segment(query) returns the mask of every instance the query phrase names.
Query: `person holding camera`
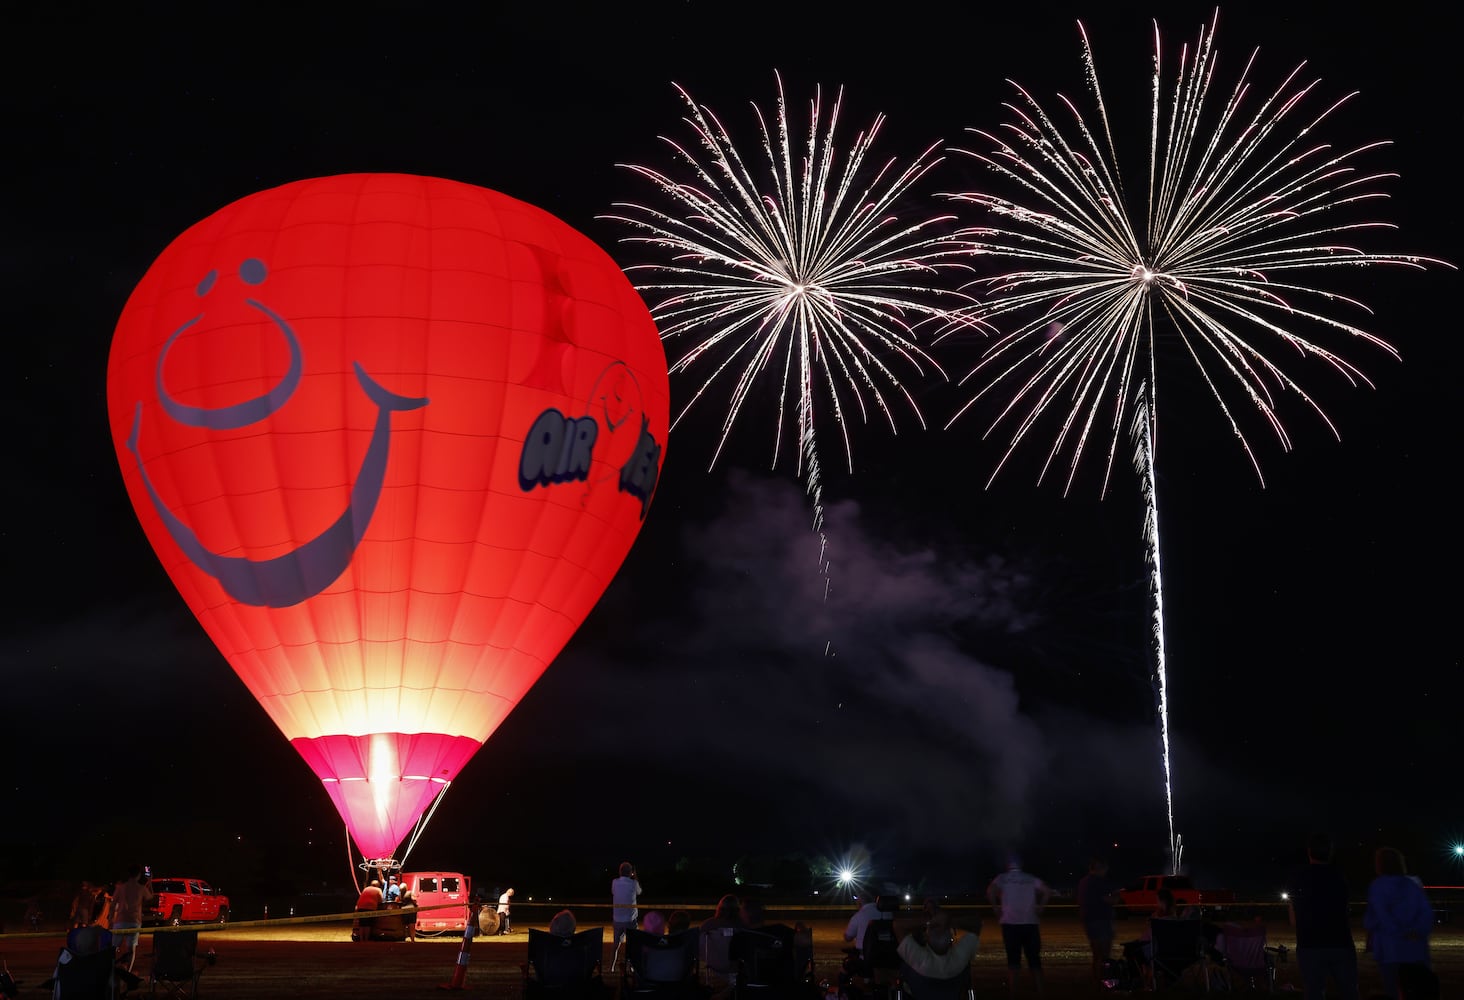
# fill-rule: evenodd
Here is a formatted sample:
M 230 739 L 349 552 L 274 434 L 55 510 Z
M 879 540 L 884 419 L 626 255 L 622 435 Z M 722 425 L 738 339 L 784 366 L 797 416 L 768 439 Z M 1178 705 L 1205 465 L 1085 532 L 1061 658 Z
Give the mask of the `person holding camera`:
M 615 971 L 621 944 L 626 932 L 636 926 L 638 915 L 636 905 L 642 889 L 633 865 L 626 860 L 619 865 L 619 876 L 611 882 L 612 903 L 613 951 L 611 971 Z

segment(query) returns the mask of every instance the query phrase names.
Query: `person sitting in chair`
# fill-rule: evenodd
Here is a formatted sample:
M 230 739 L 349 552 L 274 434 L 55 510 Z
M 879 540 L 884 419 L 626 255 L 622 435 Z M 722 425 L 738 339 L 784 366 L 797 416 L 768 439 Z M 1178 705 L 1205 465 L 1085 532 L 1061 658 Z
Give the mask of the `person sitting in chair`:
M 801 923 L 795 928 L 782 923 L 766 923 L 764 904 L 760 899 L 754 897 L 742 899 L 739 909 L 739 914 L 742 927 L 778 938 L 789 949 L 792 956 L 795 977 L 801 980 L 812 974 L 812 936 Z M 736 954 L 737 940 L 734 935 L 732 958 L 739 959 L 743 956 Z
M 864 935 L 869 923 L 876 920 L 888 919 L 889 914 L 881 910 L 878 896 L 863 905 L 852 915 L 844 931 L 843 938 L 847 945 L 846 952 L 861 952 Z
M 979 948 L 979 925 L 975 932 L 962 933 L 958 935 L 949 911 L 942 908 L 935 908 L 924 926 L 924 934 L 908 933 L 900 940 L 897 948 L 900 959 L 909 970 L 922 978 L 937 981 L 949 980 L 967 974 Z M 912 995 L 918 997 L 918 987 L 912 982 L 910 986 Z
M 105 902 L 98 897 L 93 897 L 90 913 L 86 923 L 82 923 L 68 932 L 66 946 L 74 955 L 83 956 L 94 954 L 113 947 L 113 939 L 109 929 L 97 923 L 105 907 Z
M 553 935 L 565 938 L 571 938 L 575 935 L 577 928 L 577 921 L 571 910 L 563 909 L 552 917 L 548 927 L 548 932 Z
M 736 979 L 736 966 L 727 949 L 732 931 L 742 926 L 740 911 L 740 901 L 735 894 L 725 894 L 719 899 L 712 916 L 702 923 L 700 929 L 705 976 L 711 992 L 712 1000 L 722 1000 L 731 995 Z

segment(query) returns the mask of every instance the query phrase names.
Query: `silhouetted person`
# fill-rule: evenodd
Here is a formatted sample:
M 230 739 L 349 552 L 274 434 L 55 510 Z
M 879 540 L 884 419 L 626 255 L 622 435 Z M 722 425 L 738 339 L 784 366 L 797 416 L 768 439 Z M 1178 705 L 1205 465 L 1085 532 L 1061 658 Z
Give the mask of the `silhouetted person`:
M 119 966 L 125 957 L 129 971 L 134 960 L 144 909 L 148 903 L 155 899 L 155 895 L 143 881 L 141 865 L 130 865 L 125 877 L 118 882 L 113 894 L 111 928 L 117 947 L 117 959 Z
M 726 894 L 719 899 L 712 916 L 701 924 L 701 951 L 705 958 L 705 975 L 713 1000 L 729 996 L 735 985 L 737 971 L 736 962 L 731 957 L 729 948 L 732 932 L 741 926 L 740 901 L 736 895 Z
M 82 881 L 79 889 L 72 902 L 68 923 L 68 929 L 87 926 L 95 922 L 100 913 L 96 905 L 98 894 L 96 888 L 88 881 Z
M 418 904 L 416 897 L 409 886 L 404 885 L 398 899 L 398 903 L 403 911 L 401 918 L 405 941 L 414 942 L 416 938 L 417 914 L 414 909 Z
M 81 956 L 91 955 L 113 947 L 113 937 L 109 930 L 95 922 L 101 915 L 104 904 L 99 898 L 93 897 L 91 910 L 87 916 L 86 921 L 68 932 L 66 946 L 74 955 Z
M 1090 860 L 1087 874 L 1079 881 L 1076 892 L 1078 909 L 1090 947 L 1092 970 L 1095 979 L 1103 980 L 1105 967 L 1111 956 L 1115 935 L 1114 921 L 1115 905 L 1121 898 L 1119 888 L 1108 878 L 1109 866 L 1104 859 L 1095 857 Z
M 1427 980 L 1431 978 L 1429 939 L 1433 925 L 1434 913 L 1421 884 L 1407 873 L 1403 854 L 1394 848 L 1379 847 L 1374 858 L 1376 876 L 1370 884 L 1364 920 L 1372 950 L 1388 997 L 1409 997 L 1402 987 L 1404 969 L 1418 966 L 1420 971 L 1409 970 L 1409 978 Z
M 548 932 L 553 935 L 566 938 L 574 937 L 577 927 L 577 921 L 571 910 L 563 909 L 555 914 L 551 919 L 548 928 Z
M 1327 996 L 1326 985 L 1331 980 L 1337 991 L 1332 995 L 1342 1000 L 1357 1000 L 1359 993 L 1356 948 L 1351 929 L 1348 892 L 1344 876 L 1333 863 L 1333 844 L 1326 834 L 1312 834 L 1307 843 L 1308 863 L 1293 872 L 1287 885 L 1289 920 L 1296 934 L 1296 958 L 1306 1000 L 1322 1000 Z

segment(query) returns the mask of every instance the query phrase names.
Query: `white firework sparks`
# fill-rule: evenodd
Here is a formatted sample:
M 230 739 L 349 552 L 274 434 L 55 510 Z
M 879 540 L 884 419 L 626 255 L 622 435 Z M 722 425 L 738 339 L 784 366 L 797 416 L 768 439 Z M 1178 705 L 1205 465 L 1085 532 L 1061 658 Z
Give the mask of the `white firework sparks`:
M 1368 311 L 1358 299 L 1312 282 L 1317 276 L 1381 265 L 1418 268 L 1447 262 L 1406 254 L 1374 253 L 1351 244 L 1392 225 L 1352 218 L 1352 210 L 1384 199 L 1383 182 L 1396 175 L 1364 171 L 1356 164 L 1387 142 L 1333 148 L 1313 135 L 1349 98 L 1306 112 L 1318 82 L 1302 82 L 1303 62 L 1274 90 L 1255 99 L 1250 78 L 1254 52 L 1228 98 L 1209 108 L 1217 63 L 1214 19 L 1182 53 L 1167 102 L 1161 72 L 1159 30 L 1155 27 L 1147 196 L 1141 223 L 1132 218 L 1091 48 L 1079 23 L 1087 80 L 1098 114 L 1091 125 L 1067 98 L 1062 126 L 1021 86 L 1001 136 L 972 129 L 992 145 L 987 151 L 959 150 L 991 168 L 1019 194 L 1015 198 L 975 191 L 948 196 L 988 211 L 991 224 L 962 231 L 973 253 L 1013 262 L 1013 267 L 985 280 L 985 298 L 960 313 L 962 321 L 1000 332 L 965 381 L 978 380 L 979 389 L 951 423 L 985 395 L 1005 394 L 987 435 L 1006 423 L 1011 437 L 991 479 L 1046 416 L 1058 424 L 1038 482 L 1067 454 L 1066 493 L 1091 442 L 1107 438 L 1102 490 L 1106 494 L 1121 433 L 1132 425 L 1146 508 L 1145 536 L 1151 571 L 1152 637 L 1172 869 L 1180 865 L 1181 840 L 1175 829 L 1154 459 L 1159 364 L 1155 328 L 1170 332 L 1194 365 L 1264 485 L 1259 462 L 1238 418 L 1254 409 L 1287 451 L 1291 441 L 1277 408 L 1281 393 L 1294 393 L 1337 435 L 1322 407 L 1284 370 L 1277 356 L 1320 359 L 1352 384 L 1371 384 L 1359 368 L 1313 337 L 1363 343 L 1397 358 L 1398 352 L 1379 336 L 1330 314 L 1335 307 Z
M 1149 585 L 1151 632 L 1151 647 L 1160 729 L 1161 760 L 1165 782 L 1166 806 L 1169 830 L 1171 874 L 1178 874 L 1180 869 L 1180 839 L 1175 827 L 1172 790 L 1172 776 L 1168 719 L 1168 682 L 1165 646 L 1157 486 L 1154 475 L 1152 422 L 1146 387 L 1141 384 L 1137 394 L 1136 416 L 1132 431 L 1135 440 L 1134 463 L 1140 479 L 1145 506 L 1144 532 L 1146 561 L 1150 568 Z
M 1262 481 L 1260 464 L 1237 414 L 1253 406 L 1287 451 L 1292 443 L 1278 411 L 1278 395 L 1293 392 L 1340 438 L 1323 409 L 1282 367 L 1282 356 L 1319 358 L 1352 384 L 1372 384 L 1358 367 L 1312 337 L 1361 342 L 1397 358 L 1397 350 L 1380 337 L 1325 311 L 1336 306 L 1369 311 L 1359 300 L 1310 281 L 1320 273 L 1385 265 L 1415 268 L 1448 263 L 1416 255 L 1369 252 L 1350 243 L 1393 225 L 1345 217 L 1351 210 L 1386 198 L 1381 185 L 1396 174 L 1362 171 L 1357 164 L 1386 141 L 1336 148 L 1313 135 L 1352 95 L 1308 113 L 1318 82 L 1302 83 L 1303 62 L 1269 95 L 1255 101 L 1250 77 L 1255 52 L 1213 120 L 1208 114 L 1217 62 L 1214 20 L 1180 54 L 1173 88 L 1166 103 L 1156 26 L 1145 219 L 1132 219 L 1091 49 L 1081 24 L 1083 58 L 1097 115 L 1091 124 L 1068 98 L 1058 97 L 1071 120 L 1064 127 L 1020 86 L 1001 135 L 971 129 L 993 146 L 987 151 L 956 150 L 985 164 L 1021 192 L 1015 199 L 977 191 L 947 195 L 990 212 L 992 224 L 963 231 L 972 253 L 1013 260 L 1016 266 L 984 281 L 985 299 L 961 313 L 965 321 L 1003 330 L 965 381 L 978 380 L 979 389 L 961 412 L 999 388 L 1012 390 L 986 433 L 1007 421 L 1016 421 L 993 479 L 1044 415 L 1061 421 L 1038 479 L 1068 452 L 1067 490 L 1092 439 L 1107 437 L 1103 492 L 1107 490 L 1120 436 L 1132 422 L 1137 380 L 1157 399 L 1156 320 L 1183 346 Z
M 662 137 L 676 156 L 678 176 L 645 166 L 621 164 L 658 188 L 665 207 L 619 202 L 609 217 L 638 231 L 623 241 L 654 251 L 659 261 L 626 268 L 634 283 L 649 298 L 664 342 L 688 344 L 670 366 L 673 376 L 699 366 L 708 373 L 672 423 L 674 429 L 697 402 L 728 377 L 733 379 L 712 466 L 716 463 L 754 390 L 766 376 L 779 384 L 772 463 L 776 466 L 790 422 L 798 443 L 797 469 L 814 501 L 816 527 L 823 523 L 816 430 L 831 417 L 838 429 L 850 471 L 854 470 L 849 418 L 865 423 L 876 410 L 896 433 L 895 406 L 907 407 L 923 429 L 926 423 L 901 374 L 946 376 L 917 342 L 917 327 L 948 321 L 945 305 L 972 301 L 938 282 L 942 268 L 958 268 L 948 231 L 955 217 L 917 214 L 906 196 L 940 161 L 935 143 L 908 163 L 871 161 L 871 149 L 885 119 L 882 114 L 841 153 L 835 139 L 844 93 L 840 90 L 826 116 L 821 89 L 810 102 L 806 142 L 792 142 L 782 82 L 778 77 L 778 108 L 771 120 L 754 104 L 762 156 L 746 160 L 716 115 L 679 87 L 697 143 L 690 146 Z

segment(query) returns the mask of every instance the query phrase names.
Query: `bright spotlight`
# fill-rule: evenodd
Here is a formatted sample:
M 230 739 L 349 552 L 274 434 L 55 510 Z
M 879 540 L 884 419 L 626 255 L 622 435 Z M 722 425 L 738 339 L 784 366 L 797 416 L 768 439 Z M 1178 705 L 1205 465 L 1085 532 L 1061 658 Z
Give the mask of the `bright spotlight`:
M 845 868 L 840 870 L 838 877 L 838 881 L 841 886 L 847 886 L 853 882 L 855 878 L 855 874 L 851 869 Z

